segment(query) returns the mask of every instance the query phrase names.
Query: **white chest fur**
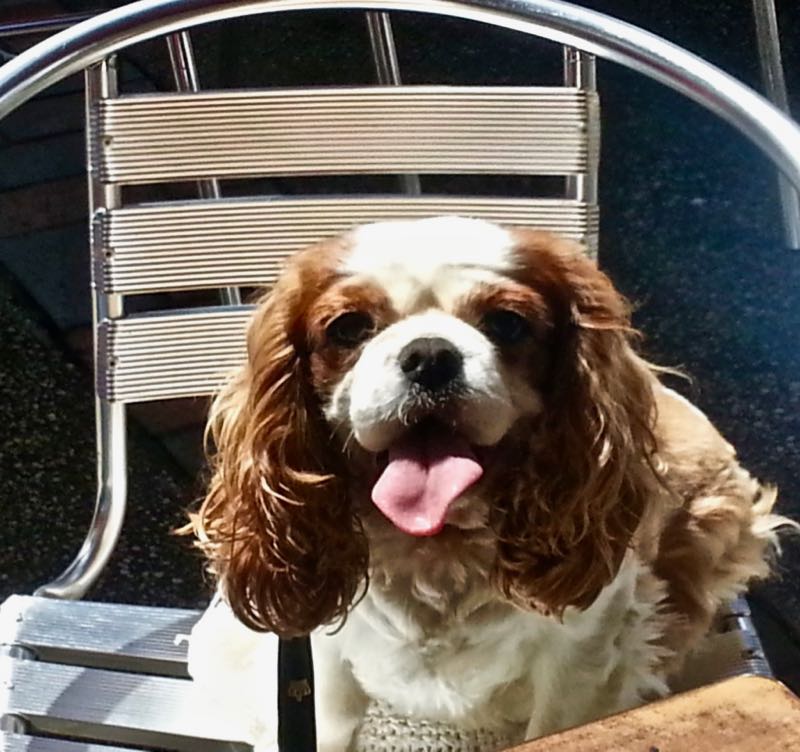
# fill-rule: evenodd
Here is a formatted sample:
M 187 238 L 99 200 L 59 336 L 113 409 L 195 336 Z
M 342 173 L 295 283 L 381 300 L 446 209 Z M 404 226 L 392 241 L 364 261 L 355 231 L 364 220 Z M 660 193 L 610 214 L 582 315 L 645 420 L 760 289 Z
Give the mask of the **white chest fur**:
M 663 593 L 645 568 L 630 554 L 617 576 L 587 611 L 567 610 L 563 622 L 494 602 L 458 609 L 459 619 L 424 622 L 412 603 L 378 597 L 377 590 L 367 594 L 336 634 L 320 631 L 313 635 L 319 751 L 342 752 L 351 748 L 370 703 L 412 720 L 435 720 L 463 729 L 479 729 L 529 739 L 630 707 L 667 690 L 656 669 L 663 651 L 655 643 L 661 630 L 656 608 Z M 277 637 L 271 634 L 255 634 L 240 624 L 221 601 L 208 610 L 191 634 L 189 668 L 195 679 L 199 708 L 225 718 L 262 752 L 276 750 L 276 686 Z
M 340 660 L 323 663 L 351 671 L 355 681 L 367 697 L 389 707 L 399 715 L 452 723 L 462 728 L 523 729 L 527 739 L 640 703 L 644 699 L 666 691 L 655 672 L 660 650 L 653 644 L 660 631 L 650 588 L 642 587 L 643 570 L 631 555 L 614 580 L 587 611 L 568 610 L 562 621 L 498 603 L 487 603 L 458 620 L 431 625 L 415 617 L 415 606 L 387 599 L 374 590 L 357 606 L 340 633 L 315 639 L 315 651 L 334 652 Z M 335 677 L 318 676 L 318 682 L 337 682 Z

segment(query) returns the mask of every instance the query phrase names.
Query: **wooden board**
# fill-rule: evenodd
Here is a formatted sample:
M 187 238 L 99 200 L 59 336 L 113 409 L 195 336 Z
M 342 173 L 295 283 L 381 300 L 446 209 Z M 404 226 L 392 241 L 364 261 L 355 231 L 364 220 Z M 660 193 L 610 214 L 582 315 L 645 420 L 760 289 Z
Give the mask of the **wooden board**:
M 654 703 L 589 724 L 515 747 L 513 752 L 779 752 L 800 749 L 800 700 L 777 681 L 755 676 L 742 676 Z

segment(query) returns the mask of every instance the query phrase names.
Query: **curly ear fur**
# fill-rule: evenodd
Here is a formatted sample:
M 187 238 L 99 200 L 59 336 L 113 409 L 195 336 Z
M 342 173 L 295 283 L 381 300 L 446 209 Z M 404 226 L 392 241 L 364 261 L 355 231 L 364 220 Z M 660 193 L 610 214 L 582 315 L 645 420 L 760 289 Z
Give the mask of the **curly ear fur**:
M 248 361 L 214 401 L 206 433 L 215 446 L 210 457 L 213 475 L 208 494 L 191 523 L 234 612 L 245 625 L 259 631 L 272 631 L 282 636 L 296 636 L 343 617 L 366 579 L 367 544 L 346 492 L 340 452 L 335 451 L 307 378 L 301 293 L 307 283 L 296 271 L 287 275 L 262 302 L 248 330 Z
M 566 606 L 588 607 L 614 577 L 658 480 L 653 465 L 656 446 L 653 430 L 655 422 L 654 379 L 646 364 L 634 354 L 630 342 L 633 335 L 628 306 L 609 281 L 577 246 L 545 233 L 517 231 L 518 251 L 524 258 L 522 279 L 547 295 L 556 314 L 555 357 L 542 415 L 532 443 L 524 449 L 529 459 L 523 460 L 512 501 L 499 510 L 495 524 L 500 540 L 494 578 L 506 596 L 525 606 L 561 615 Z

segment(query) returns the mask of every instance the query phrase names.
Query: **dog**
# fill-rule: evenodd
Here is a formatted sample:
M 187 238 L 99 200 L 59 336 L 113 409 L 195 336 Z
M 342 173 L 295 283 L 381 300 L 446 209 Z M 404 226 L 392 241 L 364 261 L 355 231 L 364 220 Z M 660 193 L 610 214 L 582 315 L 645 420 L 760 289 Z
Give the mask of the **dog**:
M 319 750 L 435 749 L 421 735 L 450 733 L 462 748 L 487 752 L 619 712 L 666 694 L 668 680 L 707 631 L 720 605 L 769 572 L 779 528 L 792 524 L 772 512 L 777 492 L 754 479 L 738 464 L 734 450 L 698 409 L 659 381 L 659 371 L 637 354 L 628 304 L 578 244 L 548 233 L 453 216 L 369 224 L 300 252 L 258 306 L 249 328 L 247 361 L 214 401 L 209 420 L 213 474 L 207 496 L 191 522 L 218 583 L 218 597 L 195 628 L 190 644 L 189 669 L 213 712 L 223 713 L 258 750 L 276 749 L 276 638 L 312 634 Z

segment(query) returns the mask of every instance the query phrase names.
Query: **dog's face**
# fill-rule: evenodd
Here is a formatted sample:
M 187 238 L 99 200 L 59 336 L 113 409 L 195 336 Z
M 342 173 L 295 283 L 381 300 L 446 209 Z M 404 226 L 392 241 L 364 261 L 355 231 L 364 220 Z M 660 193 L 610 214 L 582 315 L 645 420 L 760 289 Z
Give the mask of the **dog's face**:
M 376 456 L 381 472 L 372 490 L 372 500 L 399 529 L 413 535 L 435 535 L 445 524 L 450 506 L 483 475 L 482 459 L 489 456 L 482 448 L 495 446 L 523 416 L 535 416 L 542 410 L 542 390 L 552 364 L 554 312 L 542 293 L 519 279 L 525 262 L 514 247 L 514 235 L 494 225 L 457 218 L 441 218 L 427 221 L 376 224 L 356 230 L 332 260 L 330 283 L 309 307 L 307 322 L 310 376 L 325 417 L 340 442 Z
M 482 221 L 448 217 L 362 226 L 346 236 L 299 253 L 275 289 L 264 300 L 250 326 L 247 365 L 218 400 L 210 423 L 218 447 L 216 474 L 197 525 L 236 610 L 249 625 L 292 634 L 344 614 L 368 570 L 369 546 L 362 528 L 364 504 L 375 506 L 402 534 L 431 537 L 458 521 L 453 513 L 465 499 L 477 499 L 496 538 L 495 585 L 507 598 L 525 607 L 559 611 L 568 605 L 587 606 L 613 575 L 642 511 L 646 467 L 651 449 L 652 398 L 649 374 L 629 348 L 626 303 L 578 246 L 546 233 L 507 229 Z

